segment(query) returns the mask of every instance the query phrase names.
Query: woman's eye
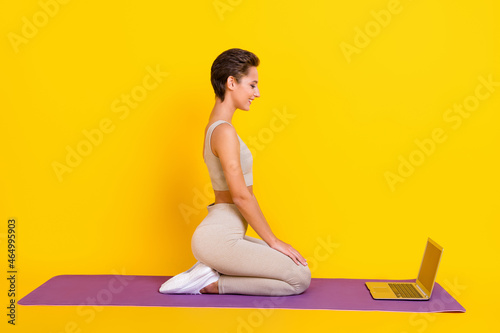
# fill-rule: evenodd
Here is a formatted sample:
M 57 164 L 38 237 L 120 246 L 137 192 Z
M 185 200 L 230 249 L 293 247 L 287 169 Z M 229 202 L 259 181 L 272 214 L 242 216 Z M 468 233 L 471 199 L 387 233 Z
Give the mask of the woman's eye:
M 252 88 L 254 89 L 256 86 L 255 85 L 251 85 Z

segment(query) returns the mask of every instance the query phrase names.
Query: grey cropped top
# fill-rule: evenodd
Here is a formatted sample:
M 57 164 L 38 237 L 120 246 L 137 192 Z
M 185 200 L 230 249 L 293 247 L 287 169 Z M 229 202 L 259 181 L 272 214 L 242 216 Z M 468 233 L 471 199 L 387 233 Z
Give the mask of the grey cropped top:
M 227 123 L 233 126 L 229 122 L 222 120 L 218 120 L 211 125 L 207 130 L 204 153 L 204 160 L 208 170 L 211 180 L 213 189 L 221 191 L 229 190 L 219 158 L 213 154 L 211 147 L 211 137 L 214 130 L 217 126 L 223 123 Z M 252 170 L 253 158 L 249 149 L 238 135 L 240 146 L 240 162 L 245 182 L 247 186 L 253 185 L 253 175 Z

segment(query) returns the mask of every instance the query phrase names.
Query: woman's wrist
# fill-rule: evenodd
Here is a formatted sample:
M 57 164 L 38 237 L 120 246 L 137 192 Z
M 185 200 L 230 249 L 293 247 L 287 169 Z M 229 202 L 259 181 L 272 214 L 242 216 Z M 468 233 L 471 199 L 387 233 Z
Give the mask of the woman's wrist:
M 266 242 L 272 249 L 279 241 L 279 239 L 275 236 L 274 235 L 268 240 L 266 240 Z

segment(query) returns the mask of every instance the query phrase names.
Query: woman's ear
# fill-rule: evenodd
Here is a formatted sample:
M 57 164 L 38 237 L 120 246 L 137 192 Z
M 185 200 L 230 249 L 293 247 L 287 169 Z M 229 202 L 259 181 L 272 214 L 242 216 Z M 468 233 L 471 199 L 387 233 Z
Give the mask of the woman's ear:
M 234 90 L 236 82 L 234 77 L 233 76 L 229 76 L 227 79 L 226 84 L 226 88 L 232 90 Z

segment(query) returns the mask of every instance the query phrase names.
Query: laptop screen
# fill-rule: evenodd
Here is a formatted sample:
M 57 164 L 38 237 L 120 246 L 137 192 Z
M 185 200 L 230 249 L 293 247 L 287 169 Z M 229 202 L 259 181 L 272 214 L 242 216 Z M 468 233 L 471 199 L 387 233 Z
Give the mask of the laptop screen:
M 430 294 L 433 288 L 434 283 L 442 254 L 443 248 L 429 238 L 426 248 L 417 280 L 421 283 L 428 293 Z

